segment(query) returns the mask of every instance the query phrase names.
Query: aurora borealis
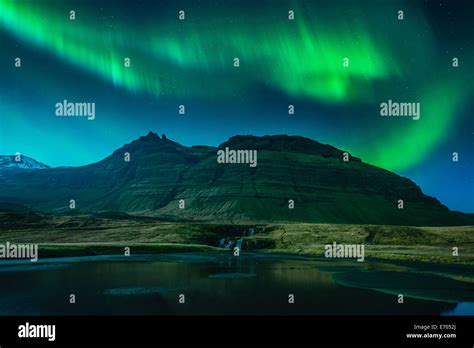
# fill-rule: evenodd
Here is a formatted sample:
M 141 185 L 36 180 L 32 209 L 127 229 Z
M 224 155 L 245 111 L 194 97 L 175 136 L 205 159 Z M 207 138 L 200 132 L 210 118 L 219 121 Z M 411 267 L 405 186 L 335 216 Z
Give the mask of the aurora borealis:
M 282 1 L 108 1 L 104 0 L 64 1 L 0 0 L 0 154 L 11 154 L 18 151 L 50 165 L 84 165 L 101 159 L 122 145 L 153 129 L 185 145 L 217 145 L 235 134 L 285 134 L 302 135 L 347 150 L 365 161 L 413 179 L 427 194 L 435 196 L 452 209 L 474 212 L 473 96 L 474 54 L 472 19 L 474 15 L 474 6 L 467 1 Z M 54 104 L 65 99 L 96 102 L 98 115 L 94 121 L 54 118 Z M 379 104 L 389 99 L 421 103 L 421 120 L 379 117 Z M 178 115 L 178 105 L 186 105 L 186 115 Z M 460 162 L 452 163 L 452 152 L 459 152 Z M 21 69 L 14 66 L 15 57 L 22 57 Z M 289 104 L 295 105 L 295 115 L 288 115 Z M 185 20 L 178 19 L 179 10 L 185 10 Z M 459 58 L 459 67 L 452 67 L 453 57 Z M 403 10 L 404 20 L 397 19 L 398 10 Z M 124 67 L 124 58 L 130 58 L 130 67 Z M 240 67 L 234 67 L 234 58 L 240 58 Z M 294 11 L 294 21 L 288 18 L 289 10 Z M 70 20 L 70 10 L 75 10 L 75 20 Z M 342 64 L 347 57 L 348 67 Z

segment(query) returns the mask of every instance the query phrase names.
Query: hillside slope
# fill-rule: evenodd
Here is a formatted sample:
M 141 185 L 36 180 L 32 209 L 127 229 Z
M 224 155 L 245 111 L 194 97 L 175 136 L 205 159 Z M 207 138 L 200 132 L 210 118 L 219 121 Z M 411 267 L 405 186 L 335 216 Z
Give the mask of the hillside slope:
M 359 158 L 353 157 L 347 162 L 343 162 L 343 151 L 303 137 L 282 135 L 258 137 L 254 136 L 234 136 L 217 148 L 202 146 L 186 147 L 152 132 L 124 146 L 102 161 L 82 167 L 48 169 L 22 173 L 1 179 L 0 201 L 29 205 L 35 210 L 54 213 L 69 212 L 69 199 L 76 200 L 76 210 L 87 213 L 110 211 L 177 219 L 237 222 L 301 222 L 358 223 L 404 225 L 468 225 L 474 223 L 473 216 L 451 211 L 434 198 L 424 195 L 419 187 L 410 180 L 380 168 L 362 162 Z M 217 149 L 232 148 L 258 150 L 258 164 L 255 168 L 245 164 L 218 164 L 216 158 Z M 398 199 L 404 200 L 404 209 L 397 209 Z M 294 200 L 294 209 L 288 209 L 288 200 Z M 184 200 L 186 208 L 180 209 L 179 200 Z M 130 153 L 130 161 L 123 160 Z

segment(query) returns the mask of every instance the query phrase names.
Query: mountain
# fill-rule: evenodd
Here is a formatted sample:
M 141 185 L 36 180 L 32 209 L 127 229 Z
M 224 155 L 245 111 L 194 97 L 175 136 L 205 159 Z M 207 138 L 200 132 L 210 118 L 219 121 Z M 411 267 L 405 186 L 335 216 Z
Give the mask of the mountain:
M 0 155 L 0 174 L 9 174 L 38 169 L 47 169 L 51 167 L 43 163 L 37 161 L 29 157 L 23 155 L 19 156 L 11 155 Z
M 414 182 L 391 172 L 365 163 L 359 158 L 349 156 L 349 162 L 343 161 L 344 151 L 304 137 L 281 135 L 257 137 L 253 136 L 234 136 L 218 147 L 198 146 L 186 147 L 163 136 L 151 133 L 121 147 L 108 157 L 96 163 L 80 167 L 56 168 L 19 173 L 15 176 L 0 178 L 0 201 L 30 205 L 33 210 L 57 213 L 70 212 L 69 201 L 74 198 L 77 211 L 88 213 L 114 212 L 179 219 L 237 222 L 274 222 L 278 221 L 299 222 L 387 224 L 396 225 L 467 225 L 474 224 L 472 215 L 453 212 L 434 198 L 425 195 Z M 217 151 L 226 149 L 258 150 L 257 166 L 252 167 L 248 164 L 223 164 L 217 162 Z M 403 199 L 404 209 L 398 209 L 399 199 Z M 179 200 L 184 200 L 185 208 L 180 210 Z M 294 200 L 294 209 L 289 209 L 289 200 Z

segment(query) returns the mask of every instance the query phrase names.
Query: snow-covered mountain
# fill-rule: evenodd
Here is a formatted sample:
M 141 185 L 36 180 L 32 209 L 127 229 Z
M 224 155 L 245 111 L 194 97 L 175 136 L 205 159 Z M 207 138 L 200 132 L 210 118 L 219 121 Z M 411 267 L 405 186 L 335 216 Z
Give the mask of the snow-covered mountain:
M 11 155 L 0 155 L 0 173 L 16 173 L 21 171 L 42 169 L 46 169 L 50 168 L 49 166 L 36 160 L 29 157 L 23 155 L 19 156 Z

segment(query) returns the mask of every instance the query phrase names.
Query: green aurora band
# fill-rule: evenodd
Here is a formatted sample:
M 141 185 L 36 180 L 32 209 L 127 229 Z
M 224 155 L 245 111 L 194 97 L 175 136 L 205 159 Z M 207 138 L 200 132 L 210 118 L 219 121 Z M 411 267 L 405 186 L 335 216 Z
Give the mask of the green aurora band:
M 239 90 L 249 94 L 255 86 L 267 86 L 278 90 L 292 98 L 302 98 L 335 107 L 346 104 L 371 107 L 399 95 L 400 84 L 411 86 L 405 99 L 421 102 L 422 122 L 392 122 L 388 119 L 375 143 L 361 142 L 350 150 L 369 163 L 391 170 L 403 170 L 420 161 L 443 140 L 444 135 L 454 123 L 455 115 L 472 92 L 468 87 L 467 72 L 452 75 L 449 61 L 443 61 L 438 57 L 436 43 L 427 20 L 419 9 L 410 7 L 409 19 L 397 22 L 396 13 L 400 6 L 397 2 L 385 3 L 377 2 L 377 12 L 381 14 L 368 17 L 369 9 L 376 5 L 338 2 L 330 6 L 297 2 L 268 3 L 269 13 L 244 8 L 229 20 L 224 8 L 217 7 L 213 12 L 187 13 L 186 21 L 179 21 L 177 11 L 175 17 L 145 18 L 139 26 L 115 19 L 112 26 L 104 26 L 95 14 L 76 4 L 77 20 L 69 21 L 69 9 L 64 6 L 47 6 L 58 2 L 0 0 L 0 25 L 19 39 L 34 45 L 75 66 L 133 93 L 145 93 L 159 98 L 164 97 L 207 99 L 225 98 Z M 346 139 L 335 139 L 332 143 L 337 146 L 351 143 L 362 134 L 348 134 Z M 438 66 L 441 78 L 423 76 Z M 423 32 L 421 39 L 407 42 L 406 37 Z M 295 21 L 288 21 L 288 9 L 294 9 Z M 240 69 L 233 68 L 234 57 L 240 58 Z M 124 67 L 124 57 L 131 58 L 131 68 Z M 343 67 L 343 60 L 349 57 L 349 67 Z M 421 72 L 413 77 L 412 71 Z

